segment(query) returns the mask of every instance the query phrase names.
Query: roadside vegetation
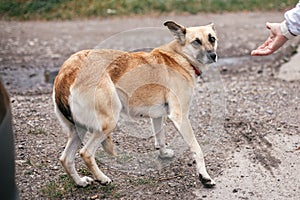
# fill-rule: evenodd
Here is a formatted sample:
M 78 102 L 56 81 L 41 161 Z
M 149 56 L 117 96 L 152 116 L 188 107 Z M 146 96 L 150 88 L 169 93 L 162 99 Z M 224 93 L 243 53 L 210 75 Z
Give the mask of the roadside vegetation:
M 7 20 L 63 20 L 83 18 L 102 17 L 114 16 L 137 15 L 169 13 L 183 13 L 196 14 L 199 12 L 219 13 L 224 12 L 251 11 L 259 11 L 284 10 L 295 6 L 298 0 L 215 0 L 82 0 L 78 1 L 66 0 L 1 0 L 0 5 L 0 18 Z

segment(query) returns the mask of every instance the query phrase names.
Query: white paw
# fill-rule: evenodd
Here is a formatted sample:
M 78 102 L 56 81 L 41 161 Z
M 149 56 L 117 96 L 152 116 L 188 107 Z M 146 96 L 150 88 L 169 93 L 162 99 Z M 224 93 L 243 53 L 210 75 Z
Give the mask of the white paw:
M 100 181 L 102 185 L 107 185 L 111 183 L 112 181 L 109 177 L 105 176 L 106 177 L 103 177 L 101 181 Z
M 214 180 L 209 177 L 203 177 L 200 173 L 199 175 L 199 179 L 202 183 L 204 186 L 204 187 L 209 188 L 215 187 L 216 183 Z
M 160 149 L 160 152 L 159 157 L 162 158 L 170 158 L 174 157 L 174 151 L 171 149 Z
M 85 187 L 91 184 L 93 183 L 91 182 L 95 181 L 91 178 L 87 176 L 83 176 L 85 177 L 80 178 L 79 182 L 77 182 L 77 186 L 78 185 L 82 187 Z

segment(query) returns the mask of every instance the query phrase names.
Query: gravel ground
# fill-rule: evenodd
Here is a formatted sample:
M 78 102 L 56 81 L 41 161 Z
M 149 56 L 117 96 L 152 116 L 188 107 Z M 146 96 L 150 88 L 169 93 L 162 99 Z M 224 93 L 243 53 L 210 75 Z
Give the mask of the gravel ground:
M 268 33 L 263 26 L 266 21 L 282 21 L 282 13 L 272 12 L 268 13 L 237 13 L 186 15 L 175 15 L 69 21 L 54 21 L 50 22 L 32 21 L 26 22 L 0 21 L 0 74 L 10 94 L 14 120 L 16 159 L 16 179 L 21 199 L 196 199 L 300 199 L 300 170 L 299 97 L 299 81 L 288 82 L 277 78 L 280 66 L 289 59 L 299 42 L 298 38 L 287 43 L 279 52 L 267 57 L 251 58 L 248 53 L 267 37 Z M 165 163 L 149 156 L 155 153 L 148 120 L 133 121 L 124 117 L 114 134 L 114 140 L 120 152 L 125 151 L 134 156 L 139 157 L 144 164 L 139 168 L 132 167 L 136 160 L 126 160 L 121 163 L 98 152 L 99 164 L 101 168 L 114 182 L 110 186 L 93 185 L 86 188 L 77 188 L 65 174 L 58 160 L 67 139 L 54 115 L 51 95 L 53 74 L 68 56 L 77 51 L 97 47 L 104 40 L 112 36 L 108 41 L 130 50 L 137 47 L 152 47 L 171 38 L 163 31 L 158 34 L 157 29 L 151 28 L 152 34 L 135 30 L 128 33 L 132 40 L 118 40 L 126 35 L 122 31 L 146 27 L 162 27 L 162 23 L 169 18 L 188 26 L 215 23 L 219 37 L 219 63 L 205 71 L 196 90 L 190 116 L 195 134 L 204 151 L 208 170 L 217 183 L 217 187 L 213 189 L 205 189 L 197 179 L 195 164 L 172 125 L 167 122 L 168 140 L 177 153 L 175 158 Z M 81 174 L 90 174 L 78 157 L 78 168 Z M 143 137 L 139 138 L 135 133 L 141 131 Z M 152 162 L 159 163 L 152 168 Z M 151 38 L 150 43 L 144 38 Z

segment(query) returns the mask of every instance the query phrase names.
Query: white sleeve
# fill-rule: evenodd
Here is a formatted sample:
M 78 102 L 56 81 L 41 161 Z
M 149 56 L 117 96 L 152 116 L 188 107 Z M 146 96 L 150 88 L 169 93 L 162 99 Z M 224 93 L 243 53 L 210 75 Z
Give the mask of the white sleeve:
M 299 2 L 296 6 L 296 7 L 286 12 L 284 15 L 286 22 L 287 27 L 289 32 L 293 35 L 296 36 L 296 35 L 300 35 L 300 0 L 299 1 Z

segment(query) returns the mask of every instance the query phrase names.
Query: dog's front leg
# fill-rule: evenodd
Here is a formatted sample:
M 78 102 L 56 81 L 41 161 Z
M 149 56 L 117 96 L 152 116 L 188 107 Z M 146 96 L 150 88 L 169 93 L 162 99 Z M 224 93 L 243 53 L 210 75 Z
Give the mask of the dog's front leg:
M 199 178 L 203 185 L 210 188 L 215 186 L 215 181 L 211 178 L 207 172 L 205 165 L 204 157 L 200 146 L 198 143 L 196 138 L 194 134 L 190 123 L 188 118 L 188 114 L 186 113 L 182 113 L 182 111 L 176 112 L 178 111 L 174 111 L 173 113 L 172 111 L 169 117 L 173 122 L 175 126 L 181 134 L 184 140 L 185 140 L 194 156 L 196 163 L 197 167 L 197 171 L 199 174 Z
M 153 129 L 155 141 L 155 148 L 158 149 L 159 149 L 159 157 L 164 158 L 172 158 L 174 155 L 174 153 L 172 149 L 168 149 L 166 148 L 165 135 L 165 126 L 164 128 L 165 117 L 160 117 L 158 118 L 151 118 Z

